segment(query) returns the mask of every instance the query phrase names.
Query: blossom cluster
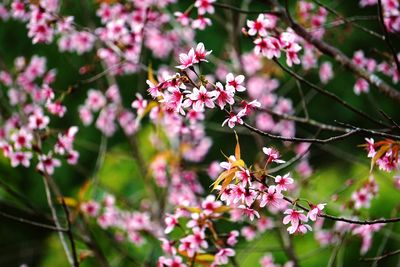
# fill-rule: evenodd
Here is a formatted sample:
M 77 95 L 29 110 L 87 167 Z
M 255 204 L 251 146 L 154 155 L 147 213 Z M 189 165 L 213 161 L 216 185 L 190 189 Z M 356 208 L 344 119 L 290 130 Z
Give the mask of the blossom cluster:
M 309 221 L 316 221 L 318 216 L 324 208 L 325 204 L 314 205 L 309 203 L 310 208 L 306 216 L 303 210 L 296 208 L 296 202 L 293 208 L 288 208 L 289 200 L 285 198 L 284 193 L 294 188 L 294 181 L 289 174 L 273 176 L 268 175 L 267 168 L 274 163 L 280 164 L 285 162 L 280 159 L 279 153 L 276 149 L 264 147 L 263 151 L 267 158 L 263 169 L 254 170 L 247 168 L 245 163 L 240 157 L 237 147 L 235 155 L 230 156 L 227 161 L 220 164 L 224 170 L 214 183 L 214 189 L 219 190 L 220 199 L 226 203 L 226 205 L 240 210 L 242 214 L 252 220 L 260 217 L 258 209 L 267 207 L 269 211 L 273 213 L 282 212 L 286 215 L 283 220 L 284 225 L 290 224 L 287 230 L 290 234 L 299 233 L 305 233 L 312 228 L 306 223 Z
M 210 14 L 214 14 L 215 10 L 213 4 L 217 0 L 196 0 L 193 6 L 192 4 L 186 11 L 182 12 L 184 13 L 178 11 L 174 13 L 176 19 L 181 25 L 185 27 L 189 26 L 193 29 L 204 30 L 208 26 L 212 25 L 212 20 L 204 15 Z M 194 20 L 190 16 L 194 7 L 197 11 L 197 16 Z
M 144 45 L 158 58 L 166 58 L 181 42 L 179 36 L 185 35 L 190 42 L 194 35 L 190 29 L 172 28 L 168 27 L 172 19 L 165 10 L 168 5 L 176 1 L 172 0 L 152 1 L 141 1 L 126 5 L 118 2 L 104 2 L 99 5 L 96 14 L 101 20 L 101 26 L 94 29 L 85 28 L 77 24 L 73 16 L 60 16 L 60 0 L 42 0 L 29 3 L 18 0 L 12 2 L 10 6 L 0 5 L 0 17 L 4 19 L 12 18 L 26 23 L 28 30 L 28 35 L 34 44 L 39 43 L 50 44 L 56 40 L 60 52 L 75 52 L 79 55 L 91 51 L 96 47 L 96 54 L 114 75 L 128 73 L 134 73 L 140 70 L 140 59 Z M 80 69 L 83 74 L 87 72 L 85 66 Z
M 376 73 L 374 72 L 379 72 L 387 76 L 392 78 L 393 83 L 398 84 L 400 77 L 400 73 L 394 64 L 391 64 L 386 61 L 382 61 L 379 65 L 375 59 L 366 57 L 363 51 L 359 50 L 354 53 L 352 61 L 360 67 L 364 67 L 370 74 Z M 361 93 L 367 93 L 369 90 L 369 84 L 366 80 L 362 78 L 358 78 L 354 86 L 354 90 L 355 94 L 359 95 Z M 396 56 L 400 59 L 400 53 Z
M 390 172 L 397 171 L 399 168 L 400 161 L 399 160 L 399 150 L 400 148 L 398 142 L 390 139 L 382 140 L 377 142 L 372 138 L 366 138 L 366 144 L 362 146 L 364 146 L 368 153 L 366 157 L 371 158 L 371 171 L 374 166 L 377 165 L 379 169 L 386 172 Z M 400 189 L 400 177 L 395 174 L 394 181 L 395 187 Z
M 55 167 L 61 166 L 61 161 L 55 157 L 57 155 L 65 158 L 68 164 L 76 164 L 80 153 L 74 149 L 73 144 L 78 127 L 74 126 L 69 127 L 65 132 L 53 130 L 49 128 L 50 120 L 51 116 L 63 117 L 66 111 L 66 107 L 62 105 L 61 98 L 56 98 L 54 90 L 51 86 L 56 77 L 56 70 L 46 70 L 46 60 L 44 57 L 34 56 L 28 61 L 22 57 L 15 59 L 15 71 L 11 72 L 3 69 L 0 73 L 0 82 L 8 97 L 9 109 L 10 115 L 4 118 L 5 121 L 0 129 L 0 148 L 3 152 L 4 156 L 10 159 L 11 167 L 23 166 L 28 168 L 36 153 L 38 162 L 36 166 L 37 170 L 49 175 L 53 174 Z M 56 136 L 56 142 L 48 142 L 53 145 L 47 152 L 43 151 L 42 144 L 51 136 Z
M 145 235 L 149 234 L 153 236 L 159 236 L 162 231 L 159 225 L 152 221 L 151 220 L 149 211 L 129 211 L 118 207 L 115 197 L 109 194 L 104 196 L 102 200 L 100 201 L 91 200 L 80 204 L 79 207 L 80 211 L 89 218 L 95 219 L 100 228 L 110 231 L 111 230 L 114 234 L 115 239 L 120 242 L 127 241 L 139 246 L 145 243 Z M 143 208 L 147 208 L 145 204 Z
M 400 32 L 400 4 L 398 1 L 394 0 L 382 0 L 382 11 L 385 25 L 390 32 Z M 360 0 L 359 4 L 362 7 L 378 5 L 378 0 Z
M 251 20 L 248 20 L 247 23 L 248 30 L 244 29 L 243 28 L 243 32 L 254 38 L 254 46 L 255 44 L 254 52 L 258 55 L 262 55 L 268 59 L 279 58 L 281 57 L 281 51 L 284 51 L 286 54 L 286 62 L 288 66 L 292 66 L 294 64 L 300 64 L 300 60 L 298 54 L 302 47 L 298 43 L 297 36 L 289 29 L 281 33 L 277 36 L 273 31 L 276 27 L 277 21 L 277 17 L 273 15 L 265 14 L 260 14 L 255 21 Z
M 124 108 L 121 102 L 121 97 L 119 89 L 116 85 L 111 85 L 104 94 L 99 90 L 92 89 L 88 90 L 86 99 L 83 105 L 79 106 L 79 115 L 82 122 L 86 127 L 94 121 L 94 113 L 99 113 L 99 114 L 95 123 L 96 127 L 106 136 L 111 136 L 117 131 L 117 123 L 121 126 L 125 134 L 129 136 L 136 132 L 139 124 L 139 119 L 133 112 L 128 109 Z M 141 97 L 138 93 L 138 98 L 141 99 Z
M 230 257 L 235 256 L 235 251 L 233 248 L 238 241 L 239 232 L 235 230 L 231 231 L 226 234 L 217 232 L 215 222 L 223 216 L 223 213 L 229 210 L 229 208 L 222 206 L 222 202 L 216 200 L 215 196 L 209 195 L 200 202 L 181 202 L 180 207 L 175 210 L 174 214 L 168 214 L 165 219 L 166 228 L 165 229 L 165 234 L 169 234 L 177 228 L 184 229 L 188 229 L 188 231 L 184 231 L 184 236 L 176 240 L 170 240 L 167 238 L 161 238 L 162 246 L 164 253 L 169 256 L 161 256 L 158 262 L 159 266 L 178 266 L 182 267 L 186 266 L 179 255 L 188 258 L 188 263 L 192 258 L 194 262 L 205 262 L 211 266 L 216 266 L 228 264 Z M 208 253 L 213 250 L 212 254 Z

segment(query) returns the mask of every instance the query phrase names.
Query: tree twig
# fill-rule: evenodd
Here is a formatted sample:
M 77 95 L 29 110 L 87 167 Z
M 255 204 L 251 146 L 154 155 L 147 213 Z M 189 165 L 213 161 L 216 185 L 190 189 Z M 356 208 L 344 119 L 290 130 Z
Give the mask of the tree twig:
M 282 12 L 278 11 L 268 10 L 254 11 L 256 10 L 244 10 L 231 5 L 226 4 L 222 3 L 213 3 L 213 6 L 217 7 L 231 10 L 239 13 L 248 14 L 265 14 L 278 15 L 276 16 L 282 15 Z
M 69 229 L 62 228 L 55 226 L 42 223 L 30 220 L 25 219 L 21 217 L 19 217 L 0 211 L 0 216 L 23 223 L 50 230 L 54 231 L 63 232 L 67 232 L 68 230 Z

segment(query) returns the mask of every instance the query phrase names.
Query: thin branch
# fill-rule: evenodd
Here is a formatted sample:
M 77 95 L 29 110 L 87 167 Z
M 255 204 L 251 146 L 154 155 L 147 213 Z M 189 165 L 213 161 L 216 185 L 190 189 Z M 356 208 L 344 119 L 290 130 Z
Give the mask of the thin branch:
M 260 130 L 244 122 L 243 126 L 247 128 L 251 131 L 270 138 L 272 139 L 284 141 L 295 142 L 317 143 L 323 144 L 337 141 L 342 140 L 359 132 L 359 130 L 355 129 L 346 133 L 341 135 L 335 136 L 325 139 L 309 138 L 287 137 L 276 135 L 266 132 Z
M 361 133 L 361 132 L 376 136 L 378 136 L 386 138 L 390 138 L 396 140 L 400 140 L 400 136 L 377 131 L 369 129 L 362 128 L 346 123 L 344 123 L 336 121 L 338 124 L 346 126 L 358 131 Z
M 400 129 L 400 125 L 393 119 L 381 109 L 377 110 L 387 119 L 397 128 Z
M 47 175 L 42 175 L 48 204 L 50 208 L 52 216 L 57 228 L 61 228 L 61 225 L 59 220 L 57 214 L 54 204 L 52 200 L 49 183 Z M 70 250 L 69 249 L 64 236 L 63 232 L 58 232 L 59 238 L 63 247 L 69 263 L 71 264 L 69 265 L 76 267 L 73 257 Z
M 22 203 L 30 210 L 35 213 L 40 214 L 40 211 L 31 203 L 32 201 L 27 198 L 22 194 L 15 190 L 9 185 L 0 179 L 0 186 L 4 188 L 5 191 L 18 200 Z
M 294 116 L 289 114 L 275 112 L 274 110 L 265 108 L 257 108 L 257 110 L 266 112 L 272 115 L 285 120 L 288 120 L 305 124 L 316 127 L 322 130 L 325 130 L 337 132 L 347 132 L 351 131 L 351 129 L 335 126 L 319 122 L 313 119 Z
M 301 102 L 303 109 L 304 115 L 307 120 L 309 119 L 309 115 L 306 104 L 302 88 L 301 89 L 301 85 L 299 81 L 300 80 L 296 80 L 296 84 L 298 89 L 299 94 L 301 98 Z
M 299 261 L 295 252 L 291 238 L 291 237 L 288 233 L 284 227 L 282 223 L 281 223 L 279 228 L 277 230 L 278 235 L 281 246 L 283 250 L 288 257 L 293 263 L 293 266 L 295 267 L 299 267 Z
M 222 3 L 213 3 L 213 6 L 226 9 L 240 13 L 247 14 L 268 14 L 280 16 L 283 13 L 279 11 L 265 10 L 259 11 L 249 10 L 245 10 L 238 8 L 237 7 Z
M 64 228 L 60 228 L 56 226 L 46 224 L 29 220 L 19 217 L 0 211 L 0 215 L 6 218 L 10 219 L 23 223 L 31 225 L 45 229 L 61 232 L 67 232 L 68 230 Z
M 400 254 L 400 249 L 398 250 L 392 251 L 377 257 L 363 258 L 359 259 L 362 261 L 379 261 L 383 259 L 388 258 L 388 257 Z
M 67 223 L 67 234 L 70 241 L 71 251 L 72 249 L 72 254 L 74 262 L 74 266 L 79 267 L 79 263 L 77 255 L 75 243 L 72 232 L 72 227 L 70 219 L 70 214 L 67 206 L 66 205 L 64 198 L 62 196 L 61 200 L 63 208 L 65 212 Z
M 381 126 L 387 127 L 387 125 L 382 122 L 377 120 L 373 118 L 369 115 L 362 111 L 354 107 L 347 102 L 343 100 L 339 97 L 333 93 L 330 92 L 320 87 L 305 79 L 290 69 L 282 65 L 278 60 L 274 59 L 275 62 L 286 72 L 301 82 L 305 83 L 306 84 L 316 91 L 329 97 L 348 109 L 370 121 Z

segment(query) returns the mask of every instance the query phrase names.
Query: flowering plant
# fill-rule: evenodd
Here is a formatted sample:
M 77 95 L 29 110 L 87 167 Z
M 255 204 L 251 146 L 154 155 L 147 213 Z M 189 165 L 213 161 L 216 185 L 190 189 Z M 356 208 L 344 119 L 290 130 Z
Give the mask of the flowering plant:
M 400 186 L 399 166 L 400 130 L 397 108 L 399 102 L 400 54 L 397 40 L 400 29 L 400 2 L 393 0 L 360 0 L 342 7 L 313 0 L 256 2 L 248 0 L 239 1 L 201 0 L 186 1 L 170 0 L 101 0 L 72 3 L 58 0 L 10 0 L 0 4 L 0 38 L 10 40 L 0 45 L 0 191 L 0 217 L 4 218 L 5 242 L 17 241 L 20 227 L 32 238 L 37 234 L 32 229 L 40 229 L 40 252 L 35 250 L 27 256 L 20 251 L 9 258 L 1 256 L 0 266 L 168 266 L 172 267 L 199 266 L 337 266 L 360 260 L 373 265 L 386 261 L 392 266 L 400 252 L 396 241 L 400 220 L 398 201 Z M 373 48 L 359 42 L 361 38 L 378 44 Z

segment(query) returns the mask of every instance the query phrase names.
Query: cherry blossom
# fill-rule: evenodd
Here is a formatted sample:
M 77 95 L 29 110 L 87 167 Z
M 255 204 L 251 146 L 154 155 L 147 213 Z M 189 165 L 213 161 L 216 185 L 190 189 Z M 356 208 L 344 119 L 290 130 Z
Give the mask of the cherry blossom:
M 239 92 L 243 92 L 247 89 L 241 84 L 243 83 L 245 78 L 244 75 L 239 75 L 235 77 L 234 76 L 232 73 L 228 73 L 226 76 L 226 89 L 229 90 L 229 89 L 233 89 Z

